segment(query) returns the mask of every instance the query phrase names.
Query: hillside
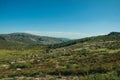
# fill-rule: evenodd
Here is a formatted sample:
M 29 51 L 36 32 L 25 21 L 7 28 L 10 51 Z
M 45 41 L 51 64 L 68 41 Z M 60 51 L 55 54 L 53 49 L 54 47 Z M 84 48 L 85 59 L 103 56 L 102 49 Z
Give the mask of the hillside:
M 91 43 L 89 42 L 97 42 L 95 43 L 100 42 L 113 41 L 120 41 L 120 32 L 112 32 L 107 35 L 103 35 L 99 36 L 89 37 L 81 39 L 72 40 L 58 44 L 50 45 L 50 48 L 57 48 L 69 46 L 81 43 L 87 42 Z M 118 46 L 119 46 L 119 45 L 118 44 Z
M 50 45 L 30 44 L 27 48 L 19 45 L 19 47 L 25 48 L 27 49 L 22 49 L 22 50 L 14 48 L 15 49 L 0 49 L 0 78 L 7 78 L 7 80 L 11 79 L 14 80 L 14 79 L 18 80 L 22 78 L 22 80 L 38 80 L 36 79 L 45 80 L 119 80 L 120 78 L 120 33 L 118 32 L 111 32 L 110 34 L 106 35 L 90 37 L 76 40 L 74 40 L 58 44 Z M 3 35 L 0 39 L 2 40 L 0 41 L 4 41 Z
M 5 40 L 9 42 L 11 42 L 23 44 L 52 44 L 61 43 L 67 41 L 66 39 L 62 38 L 56 38 L 44 36 L 39 36 L 31 34 L 25 33 L 12 33 L 10 34 L 0 34 L 0 40 Z

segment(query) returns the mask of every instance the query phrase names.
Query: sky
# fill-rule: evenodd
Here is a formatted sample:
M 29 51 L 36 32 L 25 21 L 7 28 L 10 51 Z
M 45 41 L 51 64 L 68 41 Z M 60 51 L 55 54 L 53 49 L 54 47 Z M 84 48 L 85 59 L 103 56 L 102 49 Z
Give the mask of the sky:
M 91 36 L 102 35 L 107 34 L 114 31 L 119 32 L 120 32 L 120 0 L 0 0 L 0 34 L 8 33 L 21 32 L 30 33 L 42 36 L 61 37 L 76 39 Z

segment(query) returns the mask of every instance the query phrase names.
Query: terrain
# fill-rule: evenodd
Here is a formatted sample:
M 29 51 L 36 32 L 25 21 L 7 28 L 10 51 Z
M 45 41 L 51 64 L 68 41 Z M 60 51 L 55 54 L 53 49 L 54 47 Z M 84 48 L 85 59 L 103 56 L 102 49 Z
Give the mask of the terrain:
M 120 32 L 112 32 L 106 35 L 105 35 L 89 37 L 81 39 L 65 41 L 67 40 L 59 38 L 42 37 L 23 33 L 3 34 L 0 35 L 0 80 L 120 80 Z M 41 43 L 41 39 L 42 41 L 44 43 Z
M 69 40 L 70 39 L 61 38 L 57 38 L 44 36 L 40 36 L 27 33 L 13 33 L 9 34 L 0 34 L 0 40 L 5 40 L 9 42 L 17 43 L 24 44 L 50 44 L 61 43 Z

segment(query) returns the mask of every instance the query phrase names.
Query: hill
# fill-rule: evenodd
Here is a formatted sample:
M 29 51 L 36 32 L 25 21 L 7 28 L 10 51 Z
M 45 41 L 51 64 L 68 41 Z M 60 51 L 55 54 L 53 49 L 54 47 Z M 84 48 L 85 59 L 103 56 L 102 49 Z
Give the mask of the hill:
M 0 40 L 5 40 L 11 42 L 23 44 L 52 44 L 61 43 L 67 41 L 66 39 L 62 38 L 56 38 L 44 36 L 39 36 L 31 34 L 25 33 L 13 33 L 9 34 L 0 34 Z
M 76 44 L 87 42 L 90 42 L 88 43 L 93 42 L 97 42 L 95 43 L 100 42 L 114 41 L 120 41 L 120 32 L 112 32 L 107 35 L 96 36 L 84 38 L 80 39 L 72 40 L 65 42 L 57 44 L 50 45 L 50 48 L 56 48 L 70 46 Z
M 23 79 L 24 80 L 30 80 L 28 79 L 34 80 L 38 79 L 53 80 L 99 80 L 119 80 L 120 78 L 120 33 L 118 32 L 111 32 L 110 34 L 106 35 L 97 36 L 84 38 L 82 39 L 72 40 L 70 41 L 52 45 L 31 44 L 30 44 L 27 46 L 20 45 L 13 43 L 10 42 L 11 45 L 7 47 L 9 48 L 14 44 L 16 45 L 13 49 L 0 49 L 0 78 L 14 79 L 18 80 L 21 79 L 21 75 Z M 1 38 L 0 36 L 1 41 L 5 41 L 6 39 L 2 36 Z M 27 48 L 25 49 L 16 49 L 15 47 L 17 47 L 19 46 L 19 48 Z

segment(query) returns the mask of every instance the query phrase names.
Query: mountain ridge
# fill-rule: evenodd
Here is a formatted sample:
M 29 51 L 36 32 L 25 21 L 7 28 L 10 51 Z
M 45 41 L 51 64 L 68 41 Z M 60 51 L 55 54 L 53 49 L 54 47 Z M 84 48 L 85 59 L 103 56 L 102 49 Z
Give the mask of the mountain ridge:
M 106 35 L 102 35 L 98 36 L 88 37 L 80 39 L 71 40 L 67 40 L 63 38 L 56 38 L 43 36 L 31 35 L 33 34 L 20 33 L 4 34 L 0 34 L 0 49 L 21 49 L 22 47 L 37 46 L 46 46 L 51 49 L 64 47 L 70 46 L 81 43 L 90 42 L 90 43 L 93 42 L 99 43 L 100 42 L 104 42 L 109 41 L 107 42 L 113 41 L 117 42 L 119 44 L 118 40 L 119 42 L 120 40 L 120 32 L 112 32 Z
M 26 44 L 52 44 L 61 43 L 69 40 L 63 38 L 59 38 L 44 36 L 40 36 L 28 33 L 11 33 L 9 34 L 0 34 L 0 39 L 12 42 L 20 43 L 23 44 L 21 43 Z
M 63 43 L 53 44 L 55 45 L 50 45 L 50 48 L 56 48 L 68 46 L 73 45 L 78 43 L 91 42 L 98 42 L 111 41 L 120 41 L 120 32 L 110 32 L 110 33 L 106 35 L 102 35 L 98 36 L 100 35 L 96 36 L 88 37 L 80 39 L 71 40 Z

